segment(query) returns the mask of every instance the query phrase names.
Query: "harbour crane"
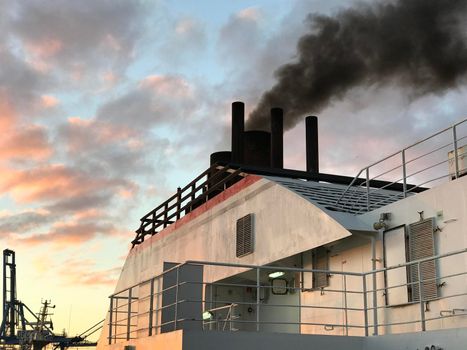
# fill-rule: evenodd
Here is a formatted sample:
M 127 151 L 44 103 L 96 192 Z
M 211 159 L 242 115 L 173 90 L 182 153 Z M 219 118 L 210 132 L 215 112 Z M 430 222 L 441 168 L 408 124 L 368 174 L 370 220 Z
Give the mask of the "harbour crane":
M 60 335 L 53 333 L 53 324 L 50 318 L 50 310 L 56 307 L 48 300 L 42 301 L 42 305 L 40 311 L 37 315 L 24 303 L 17 299 L 16 268 L 15 251 L 6 248 L 3 252 L 3 316 L 0 328 L 0 348 L 19 348 L 22 350 L 41 350 L 47 345 L 52 344 L 55 349 L 59 348 L 62 350 L 69 347 L 95 346 L 97 343 L 86 341 L 87 337 L 94 333 L 102 327 L 103 320 L 99 322 L 84 332 L 74 337 L 69 337 L 65 334 Z

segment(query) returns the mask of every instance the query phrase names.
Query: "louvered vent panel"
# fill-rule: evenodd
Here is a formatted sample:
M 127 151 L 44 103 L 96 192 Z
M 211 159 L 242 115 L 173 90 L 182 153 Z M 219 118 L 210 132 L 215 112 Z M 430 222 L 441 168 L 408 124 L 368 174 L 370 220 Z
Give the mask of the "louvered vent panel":
M 313 253 L 313 269 L 320 270 L 328 270 L 328 251 L 324 248 L 317 248 Z M 322 288 L 328 286 L 328 274 L 324 273 L 315 272 L 313 275 L 313 288 Z
M 432 218 L 415 223 L 409 225 L 409 251 L 410 261 L 417 260 L 433 256 L 435 255 L 434 246 L 434 238 L 433 234 L 434 230 L 434 219 Z M 423 300 L 430 300 L 438 297 L 438 293 L 436 277 L 436 262 L 432 260 L 420 264 L 420 271 L 422 276 Z M 418 268 L 416 264 L 410 266 L 410 278 L 412 283 L 412 301 L 419 301 L 420 297 L 418 281 L 419 281 Z
M 251 253 L 253 253 L 254 234 L 253 219 L 254 218 L 253 214 L 249 214 L 237 220 L 236 235 L 236 256 L 241 257 Z

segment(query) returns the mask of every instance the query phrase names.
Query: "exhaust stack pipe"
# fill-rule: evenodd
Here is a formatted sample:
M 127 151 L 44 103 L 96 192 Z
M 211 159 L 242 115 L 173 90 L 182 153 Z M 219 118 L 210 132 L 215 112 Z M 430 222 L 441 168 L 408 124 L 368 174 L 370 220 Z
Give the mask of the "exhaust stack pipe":
M 244 113 L 245 107 L 243 102 L 236 101 L 232 103 L 232 130 L 231 142 L 232 158 L 232 162 L 239 164 L 243 163 L 244 159 L 243 135 L 244 133 Z
M 319 172 L 319 160 L 318 137 L 318 118 L 315 116 L 307 116 L 306 119 L 306 156 L 307 172 L 318 174 Z
M 280 108 L 272 108 L 271 111 L 271 159 L 270 166 L 273 168 L 283 168 L 283 110 Z

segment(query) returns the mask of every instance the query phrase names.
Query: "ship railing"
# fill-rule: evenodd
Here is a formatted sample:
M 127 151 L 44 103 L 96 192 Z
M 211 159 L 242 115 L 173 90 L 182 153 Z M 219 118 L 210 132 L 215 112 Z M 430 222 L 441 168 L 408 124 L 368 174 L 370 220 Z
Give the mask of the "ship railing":
M 164 202 L 149 212 L 140 219 L 140 226 L 136 232 L 136 236 L 132 241 L 132 247 L 142 243 L 147 236 L 152 236 L 180 219 L 185 215 L 215 196 L 247 175 L 239 168 L 235 169 L 218 164 L 214 164 L 203 172 L 187 185 L 182 188 L 178 188 L 176 193 Z
M 419 189 L 437 185 L 442 182 L 459 178 L 467 173 L 467 118 L 455 124 L 379 160 L 361 169 L 338 199 L 335 207 L 348 208 L 357 215 L 372 210 L 390 202 L 405 198 L 415 193 Z M 396 184 L 402 185 L 402 191 L 391 195 L 377 196 Z M 389 183 L 379 188 L 371 187 L 373 180 L 383 180 Z
M 235 303 L 231 303 L 229 304 L 209 309 L 203 312 L 202 316 L 203 320 L 203 330 L 219 330 L 226 331 L 227 329 L 231 331 L 235 331 L 239 329 L 233 328 L 233 323 L 232 321 L 240 318 L 240 316 L 236 314 L 236 309 L 239 305 Z
M 185 329 L 195 329 L 207 331 L 247 331 L 364 336 L 415 331 L 423 331 L 445 327 L 450 328 L 467 327 L 467 303 L 466 276 L 467 248 L 464 249 L 363 273 L 354 272 L 298 268 L 287 266 L 267 266 L 191 261 L 176 265 L 156 276 L 111 295 L 107 327 L 109 344 Z M 307 286 L 307 278 L 313 280 L 313 274 L 324 274 L 330 280 L 327 285 L 319 287 Z M 403 283 L 389 283 L 387 277 L 390 272 L 399 271 L 402 277 L 410 271 L 417 271 Z M 424 276 L 425 265 L 432 261 L 436 263 L 437 276 L 428 278 Z M 401 304 L 387 299 L 392 295 L 407 295 L 407 300 Z M 283 272 L 283 277 L 269 278 L 273 272 Z M 427 295 L 434 285 L 436 293 Z M 273 282 L 280 280 L 280 284 Z M 453 320 L 449 327 L 449 320 Z

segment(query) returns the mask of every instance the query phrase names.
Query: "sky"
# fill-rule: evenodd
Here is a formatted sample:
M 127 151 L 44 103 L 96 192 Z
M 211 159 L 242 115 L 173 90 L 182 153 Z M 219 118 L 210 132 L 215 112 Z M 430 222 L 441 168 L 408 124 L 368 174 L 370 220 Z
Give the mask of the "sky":
M 126 1 L 0 0 L 0 179 L 0 241 L 2 247 L 15 250 L 17 255 L 18 298 L 38 312 L 41 300 L 50 299 L 56 306 L 53 318 L 57 330 L 67 329 L 70 334 L 79 333 L 104 317 L 108 306 L 108 297 L 112 292 L 141 217 L 209 166 L 209 153 L 230 148 L 230 106 L 233 101 L 244 100 L 248 112 L 254 109 L 264 91 L 274 84 L 274 73 L 278 67 L 297 58 L 297 40 L 310 28 L 306 18 L 309 13 L 333 14 L 352 5 L 352 1 L 334 0 L 184 1 L 180 0 Z M 412 96 L 395 84 L 354 87 L 319 113 L 320 171 L 353 176 L 365 165 L 464 118 L 467 110 L 466 86 L 462 84 L 441 93 Z M 285 167 L 305 169 L 303 121 L 285 133 Z

